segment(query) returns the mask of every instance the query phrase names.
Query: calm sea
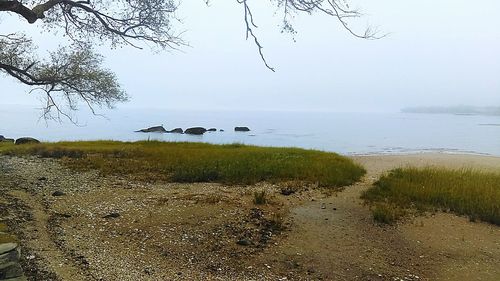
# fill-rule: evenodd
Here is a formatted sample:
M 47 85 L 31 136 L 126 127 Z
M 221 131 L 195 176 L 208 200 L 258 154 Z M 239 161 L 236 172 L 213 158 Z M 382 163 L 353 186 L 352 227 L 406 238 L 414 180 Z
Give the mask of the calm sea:
M 500 155 L 500 116 L 425 114 L 395 113 L 360 113 L 237 111 L 182 111 L 161 109 L 117 109 L 105 112 L 106 118 L 81 113 L 78 119 L 79 125 L 77 126 L 66 121 L 62 123 L 39 121 L 40 111 L 30 107 L 10 106 L 0 106 L 0 135 L 15 138 L 23 136 L 31 136 L 44 141 L 79 140 L 115 140 L 130 141 L 151 139 L 165 141 L 181 141 L 219 143 L 240 143 L 265 146 L 278 146 L 307 148 L 338 152 L 344 154 L 392 154 L 426 152 L 470 153 Z M 162 124 L 167 130 L 179 127 L 184 128 L 198 126 L 210 128 L 224 129 L 224 132 L 209 132 L 202 136 L 195 136 L 175 134 L 135 133 L 134 130 Z M 234 133 L 234 126 L 248 126 L 252 130 L 247 133 Z

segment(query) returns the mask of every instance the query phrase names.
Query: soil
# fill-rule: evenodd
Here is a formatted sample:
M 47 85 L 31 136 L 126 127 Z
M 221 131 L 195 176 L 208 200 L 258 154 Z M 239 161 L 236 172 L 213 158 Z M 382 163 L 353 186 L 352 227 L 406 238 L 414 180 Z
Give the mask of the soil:
M 374 223 L 369 208 L 358 197 L 383 173 L 393 168 L 408 165 L 437 165 L 455 168 L 462 167 L 497 170 L 500 166 L 500 158 L 472 155 L 421 154 L 401 156 L 355 156 L 354 160 L 364 165 L 368 172 L 362 181 L 341 191 L 326 190 L 300 183 L 285 183 L 278 185 L 266 183 L 250 186 L 228 186 L 210 183 L 186 184 L 133 182 L 125 177 L 102 177 L 96 172 L 73 172 L 51 159 L 0 157 L 0 217 L 18 238 L 23 250 L 22 264 L 29 280 L 390 280 L 500 280 L 500 228 L 490 224 L 470 221 L 466 218 L 440 212 L 409 218 L 391 227 Z M 254 203 L 254 192 L 264 191 L 268 203 L 259 206 Z

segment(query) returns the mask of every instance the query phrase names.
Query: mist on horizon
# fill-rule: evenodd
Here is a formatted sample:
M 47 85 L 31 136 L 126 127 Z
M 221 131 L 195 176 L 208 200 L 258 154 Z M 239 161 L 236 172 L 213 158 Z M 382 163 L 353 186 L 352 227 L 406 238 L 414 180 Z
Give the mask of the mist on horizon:
M 469 1 L 422 1 L 412 3 L 390 0 L 376 2 L 361 0 L 352 3 L 366 14 L 353 27 L 360 31 L 369 24 L 379 29 L 381 34 L 388 33 L 387 37 L 377 40 L 363 40 L 354 38 L 333 19 L 319 15 L 297 15 L 293 22 L 298 32 L 295 36 L 280 33 L 280 17 L 264 3 L 253 4 L 258 27 L 256 31 L 263 46 L 266 59 L 278 71 L 274 73 L 265 68 L 252 41 L 246 41 L 242 10 L 235 2 L 215 1 L 208 7 L 201 1 L 184 1 L 179 11 L 184 23 L 176 26 L 180 30 L 185 30 L 184 39 L 191 45 L 178 51 L 156 53 L 127 47 L 111 51 L 106 45 L 99 47 L 109 68 L 115 71 L 130 98 L 129 103 L 117 104 L 118 108 L 163 108 L 183 110 L 269 110 L 292 111 L 377 112 L 397 112 L 406 107 L 433 106 L 477 106 L 500 105 L 500 58 L 498 51 L 500 44 L 499 19 L 495 13 L 500 7 L 499 1 L 485 0 L 475 2 L 473 12 Z M 0 30 L 5 32 L 22 30 L 35 37 L 41 54 L 45 55 L 59 45 L 67 43 L 62 39 L 49 33 L 39 33 L 39 26 L 22 23 L 13 15 L 3 15 Z M 27 94 L 28 88 L 3 75 L 0 81 L 2 104 L 17 104 L 40 107 L 41 102 L 37 96 Z

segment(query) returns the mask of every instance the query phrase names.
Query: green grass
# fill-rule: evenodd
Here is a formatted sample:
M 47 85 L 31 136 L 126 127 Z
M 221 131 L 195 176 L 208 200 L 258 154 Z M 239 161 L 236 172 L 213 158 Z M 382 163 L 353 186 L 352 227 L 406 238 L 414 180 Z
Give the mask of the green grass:
M 379 202 L 374 204 L 371 208 L 372 214 L 374 220 L 380 223 L 387 224 L 393 224 L 406 214 L 405 210 L 398 206 L 398 205 L 386 202 Z
M 0 144 L 0 153 L 11 155 L 36 155 L 42 157 L 60 158 L 63 163 L 74 169 L 81 170 L 96 169 L 105 175 L 127 175 L 140 180 L 154 181 L 191 182 L 217 182 L 229 184 L 251 184 L 263 181 L 276 182 L 297 180 L 313 183 L 327 187 L 339 187 L 349 185 L 359 180 L 364 175 L 365 170 L 348 158 L 332 153 L 294 148 L 280 148 L 247 146 L 239 144 L 223 145 L 216 145 L 201 143 L 177 143 L 152 141 L 132 142 L 98 141 L 89 141 L 85 142 L 68 142 L 22 145 Z
M 375 219 L 381 222 L 393 221 L 401 216 L 401 209 L 409 209 L 426 210 L 430 208 L 451 211 L 460 215 L 468 215 L 472 221 L 478 219 L 500 226 L 500 173 L 483 172 L 469 169 L 455 170 L 433 167 L 424 168 L 401 168 L 393 170 L 378 180 L 371 189 L 367 190 L 361 197 L 374 205 L 372 209 Z

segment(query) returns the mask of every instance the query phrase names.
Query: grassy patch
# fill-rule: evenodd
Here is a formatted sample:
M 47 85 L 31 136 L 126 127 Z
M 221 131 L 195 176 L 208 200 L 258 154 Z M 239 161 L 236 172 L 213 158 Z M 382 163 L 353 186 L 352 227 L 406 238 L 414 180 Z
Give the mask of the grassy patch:
M 375 203 L 372 209 L 374 216 L 380 221 L 390 221 L 393 216 L 397 220 L 397 209 L 414 209 L 425 210 L 431 208 L 454 212 L 461 215 L 467 215 L 473 220 L 477 219 L 495 224 L 500 226 L 500 173 L 483 172 L 468 169 L 458 170 L 451 170 L 433 167 L 424 168 L 400 168 L 392 171 L 378 180 L 373 187 L 363 194 L 362 198 L 371 203 Z
M 91 142 L 66 142 L 16 146 L 12 145 L 0 145 L 0 153 L 11 155 L 37 155 L 41 157 L 59 158 L 65 164 L 74 169 L 81 170 L 96 169 L 105 175 L 127 175 L 139 180 L 153 181 L 160 180 L 178 182 L 219 182 L 229 184 L 251 184 L 263 181 L 278 182 L 295 180 L 316 183 L 320 186 L 337 187 L 349 185 L 357 181 L 366 172 L 363 168 L 347 158 L 334 153 L 329 153 L 318 151 L 293 148 L 279 148 L 248 146 L 239 144 L 233 145 L 214 145 L 202 143 L 177 143 L 152 141 L 134 142 L 93 141 Z
M 254 204 L 258 205 L 262 205 L 267 203 L 267 196 L 266 191 L 255 191 L 254 194 L 254 198 L 253 200 Z
M 398 206 L 397 205 L 384 202 L 385 203 L 377 203 L 372 206 L 372 210 L 373 218 L 376 221 L 380 223 L 389 224 L 393 224 L 405 214 L 404 210 L 402 209 Z

